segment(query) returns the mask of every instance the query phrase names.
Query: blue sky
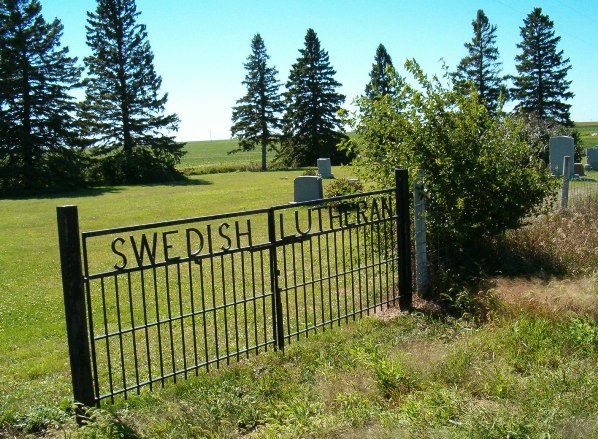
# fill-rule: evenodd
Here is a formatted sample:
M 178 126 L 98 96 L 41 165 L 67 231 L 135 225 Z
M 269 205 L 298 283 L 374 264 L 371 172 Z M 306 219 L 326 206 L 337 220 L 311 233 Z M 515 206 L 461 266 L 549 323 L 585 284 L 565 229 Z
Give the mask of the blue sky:
M 303 45 L 306 30 L 311 27 L 315 30 L 337 73 L 336 79 L 344 85 L 339 91 L 347 96 L 346 107 L 350 107 L 352 99 L 363 92 L 378 44 L 384 43 L 396 66 L 402 66 L 406 58 L 415 58 L 429 74 L 440 73 L 442 58 L 452 71 L 466 52 L 463 44 L 471 40 L 473 33 L 471 23 L 478 9 L 483 9 L 491 22 L 497 26 L 497 43 L 505 74 L 515 74 L 516 44 L 521 40 L 519 30 L 527 14 L 537 5 L 553 20 L 556 34 L 562 36 L 559 47 L 571 61 L 572 69 L 569 74 L 575 98 L 570 101 L 572 118 L 576 121 L 598 121 L 598 41 L 596 34 L 598 11 L 596 0 L 548 0 L 537 2 L 522 0 L 414 0 L 410 1 L 396 0 L 259 0 L 136 0 L 141 22 L 146 24 L 155 59 L 156 70 L 163 80 L 163 91 L 169 94 L 168 111 L 177 113 L 181 121 L 177 139 L 184 141 L 230 138 L 231 109 L 245 92 L 241 83 L 245 74 L 243 64 L 250 52 L 250 41 L 258 31 L 264 40 L 273 65 L 278 69 L 280 82 L 285 83 L 291 66 L 296 60 Z M 81 59 L 90 53 L 85 42 L 86 12 L 95 10 L 96 0 L 41 0 L 44 17 L 48 20 L 58 17 L 65 27 L 62 43 L 70 48 L 70 54 Z

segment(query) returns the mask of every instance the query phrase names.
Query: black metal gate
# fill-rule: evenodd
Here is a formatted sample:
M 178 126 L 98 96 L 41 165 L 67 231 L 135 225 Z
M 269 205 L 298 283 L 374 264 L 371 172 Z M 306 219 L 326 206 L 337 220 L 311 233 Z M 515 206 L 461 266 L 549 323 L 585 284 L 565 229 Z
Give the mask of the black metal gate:
M 397 187 L 390 189 L 254 210 L 79 233 L 76 205 L 58 207 L 58 223 L 68 339 L 75 401 L 90 406 L 119 395 L 124 396 L 196 374 L 269 349 L 283 349 L 292 342 L 396 303 L 405 311 L 411 307 L 411 270 L 407 172 L 399 169 L 396 174 Z

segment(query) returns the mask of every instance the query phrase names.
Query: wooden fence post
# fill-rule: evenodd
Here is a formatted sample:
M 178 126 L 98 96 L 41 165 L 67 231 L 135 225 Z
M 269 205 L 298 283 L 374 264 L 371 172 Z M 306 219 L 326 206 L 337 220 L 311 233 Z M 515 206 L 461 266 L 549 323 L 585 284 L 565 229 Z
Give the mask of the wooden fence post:
M 410 228 L 409 195 L 410 193 L 408 171 L 405 169 L 395 169 L 396 195 L 397 222 L 399 261 L 399 308 L 404 311 L 410 311 L 412 304 L 412 283 L 411 260 L 411 235 Z
M 88 334 L 88 330 L 85 306 L 85 299 L 81 261 L 81 253 L 77 206 L 57 206 L 57 217 L 64 303 L 73 392 L 75 401 L 88 407 L 94 406 L 95 402 Z M 82 423 L 83 409 L 78 410 L 77 422 Z

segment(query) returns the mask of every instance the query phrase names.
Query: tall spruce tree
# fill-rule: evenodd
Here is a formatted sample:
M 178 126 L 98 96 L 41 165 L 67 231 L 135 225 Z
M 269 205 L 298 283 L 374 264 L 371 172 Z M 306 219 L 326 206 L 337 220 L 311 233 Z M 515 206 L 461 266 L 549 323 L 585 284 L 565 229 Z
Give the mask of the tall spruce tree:
M 75 66 L 76 58 L 68 57 L 68 47 L 62 47 L 60 41 L 63 27 L 58 18 L 48 23 L 43 17 L 40 3 L 36 0 L 0 0 L 0 190 L 7 191 L 22 188 L 42 188 L 52 186 L 76 185 L 82 181 L 82 167 L 78 161 L 83 158 L 78 148 L 77 133 L 74 114 L 76 103 L 70 92 L 79 83 L 81 69 Z
M 306 32 L 304 48 L 299 50 L 300 56 L 292 66 L 284 95 L 286 108 L 283 117 L 283 130 L 281 142 L 275 160 L 285 166 L 314 166 L 318 157 L 330 157 L 337 161 L 343 158 L 337 148 L 338 143 L 346 138 L 338 113 L 346 97 L 335 90 L 342 85 L 333 78 L 336 72 L 330 64 L 328 53 L 321 48 L 316 32 L 311 28 Z
M 392 80 L 394 68 L 391 58 L 383 44 L 379 44 L 376 51 L 374 62 L 372 65 L 372 69 L 369 75 L 371 79 L 365 88 L 365 94 L 368 98 L 372 99 L 378 96 L 388 94 L 392 92 Z
M 114 183 L 136 182 L 166 179 L 178 176 L 175 167 L 184 153 L 182 144 L 175 142 L 172 132 L 178 131 L 178 118 L 176 114 L 165 114 L 166 94 L 159 96 L 162 81 L 155 71 L 153 63 L 154 58 L 149 42 L 145 25 L 137 23 L 139 14 L 134 0 L 98 0 L 96 12 L 88 12 L 87 43 L 93 54 L 84 60 L 88 71 L 85 100 L 81 107 L 81 116 L 87 133 L 97 154 L 102 156 L 101 171 L 105 180 Z
M 500 76 L 502 64 L 499 60 L 499 53 L 496 43 L 496 26 L 490 24 L 488 19 L 483 10 L 477 10 L 476 19 L 472 21 L 472 25 L 474 34 L 472 40 L 464 45 L 468 52 L 467 56 L 461 59 L 456 71 L 453 75 L 455 89 L 464 94 L 468 94 L 472 84 L 477 91 L 479 102 L 484 104 L 492 113 L 496 111 L 500 94 L 507 91 L 504 85 L 504 78 Z
M 565 101 L 575 96 L 569 89 L 571 81 L 566 79 L 568 72 L 571 68 L 569 59 L 563 59 L 563 51 L 556 49 L 561 37 L 556 36 L 553 28 L 554 24 L 547 15 L 543 14 L 541 8 L 537 7 L 524 19 L 524 25 L 519 29 L 522 40 L 517 46 L 522 51 L 516 57 L 518 75 L 513 78 L 512 96 L 519 101 L 515 108 L 525 114 L 533 113 L 542 119 L 555 121 L 566 126 L 573 126 L 570 117 L 570 106 Z
M 247 72 L 243 83 L 247 89 L 245 96 L 237 101 L 237 105 L 233 108 L 232 119 L 233 123 L 231 130 L 232 136 L 239 140 L 239 148 L 230 152 L 247 151 L 255 149 L 257 145 L 261 145 L 261 168 L 264 172 L 267 168 L 267 148 L 279 139 L 275 131 L 281 128 L 280 114 L 284 108 L 279 90 L 280 84 L 276 78 L 278 71 L 273 67 L 268 67 L 267 63 L 269 59 L 264 42 L 258 32 L 253 38 L 251 44 L 251 52 L 244 66 Z

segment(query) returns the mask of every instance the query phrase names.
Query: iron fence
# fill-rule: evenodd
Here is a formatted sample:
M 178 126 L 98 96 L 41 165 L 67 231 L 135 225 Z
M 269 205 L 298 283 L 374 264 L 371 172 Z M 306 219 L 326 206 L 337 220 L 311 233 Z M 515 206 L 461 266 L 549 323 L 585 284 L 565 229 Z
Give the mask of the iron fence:
M 408 178 L 406 171 L 397 170 L 395 188 L 275 207 L 79 233 L 76 205 L 58 207 L 58 219 L 64 293 L 74 398 L 87 406 L 156 387 L 188 377 L 270 349 L 282 350 L 292 341 L 374 312 L 382 307 L 397 303 L 404 311 L 411 307 L 411 270 Z

